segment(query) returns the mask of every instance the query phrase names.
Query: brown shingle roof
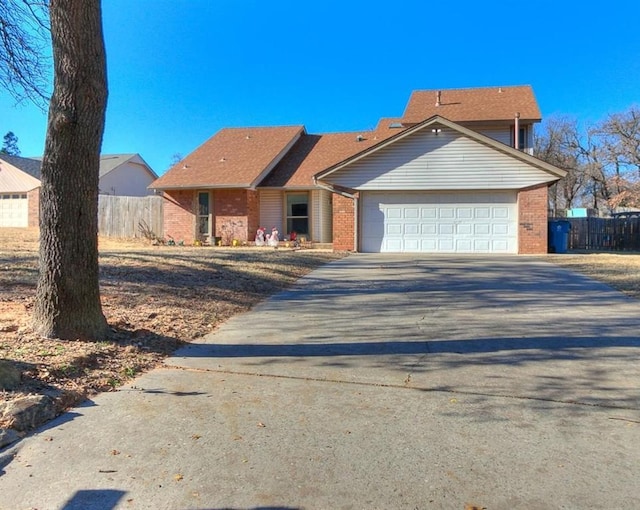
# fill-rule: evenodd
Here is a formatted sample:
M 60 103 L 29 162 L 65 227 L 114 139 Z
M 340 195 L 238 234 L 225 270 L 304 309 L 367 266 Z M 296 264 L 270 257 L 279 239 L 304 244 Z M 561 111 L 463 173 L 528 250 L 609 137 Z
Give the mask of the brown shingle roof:
M 540 121 L 541 115 L 532 88 L 528 86 L 519 86 L 495 87 L 459 89 L 425 90 L 413 91 L 404 113 L 403 121 L 409 123 L 417 123 L 436 115 L 440 116 L 455 122 L 486 121 L 513 120 L 518 111 L 523 120 Z M 440 105 L 436 106 L 438 95 L 440 91 Z
M 149 187 L 163 189 L 219 187 L 254 187 L 282 156 L 304 131 L 304 126 L 277 127 L 227 128 L 221 130 L 181 161 L 170 169 Z
M 512 121 L 519 111 L 521 120 L 538 121 L 541 115 L 531 87 L 527 86 L 496 87 L 440 90 L 440 103 L 437 107 L 438 90 L 413 91 L 402 118 L 382 118 L 376 128 L 370 131 L 325 134 L 321 135 L 305 134 L 303 126 L 223 129 L 163 175 L 149 187 L 161 189 L 223 187 L 312 187 L 314 175 L 339 163 L 428 118 L 439 116 L 455 122 Z
M 313 176 L 317 173 L 340 162 L 349 157 L 377 144 L 402 130 L 388 127 L 398 119 L 382 119 L 375 130 L 371 131 L 326 134 L 320 135 L 304 135 L 266 178 L 261 182 L 260 187 L 310 187 L 314 185 Z

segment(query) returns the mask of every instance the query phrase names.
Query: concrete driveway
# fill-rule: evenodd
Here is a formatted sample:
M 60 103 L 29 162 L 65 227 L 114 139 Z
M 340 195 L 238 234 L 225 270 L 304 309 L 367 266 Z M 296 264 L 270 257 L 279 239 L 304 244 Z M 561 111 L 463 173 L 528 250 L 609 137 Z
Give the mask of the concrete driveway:
M 531 257 L 420 257 L 384 255 L 354 255 L 321 268 L 248 313 L 232 319 L 208 337 L 179 351 L 163 368 L 150 372 L 116 393 L 104 394 L 0 455 L 0 508 L 111 508 L 276 509 L 447 508 L 528 509 L 569 508 L 634 508 L 640 504 L 637 472 L 640 465 L 640 304 L 605 286 Z

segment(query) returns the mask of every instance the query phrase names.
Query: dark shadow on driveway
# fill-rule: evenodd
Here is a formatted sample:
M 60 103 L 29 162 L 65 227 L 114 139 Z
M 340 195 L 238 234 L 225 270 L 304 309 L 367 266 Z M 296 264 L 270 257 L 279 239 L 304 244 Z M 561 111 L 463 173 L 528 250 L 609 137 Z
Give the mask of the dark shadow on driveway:
M 488 338 L 461 340 L 395 341 L 298 344 L 192 344 L 179 352 L 180 356 L 191 357 L 246 358 L 255 357 L 310 357 L 400 355 L 449 353 L 464 354 L 487 353 L 514 350 L 543 350 L 557 352 L 574 349 L 620 347 L 640 347 L 640 338 L 636 336 L 619 336 L 609 337 L 593 336 L 573 337 Z

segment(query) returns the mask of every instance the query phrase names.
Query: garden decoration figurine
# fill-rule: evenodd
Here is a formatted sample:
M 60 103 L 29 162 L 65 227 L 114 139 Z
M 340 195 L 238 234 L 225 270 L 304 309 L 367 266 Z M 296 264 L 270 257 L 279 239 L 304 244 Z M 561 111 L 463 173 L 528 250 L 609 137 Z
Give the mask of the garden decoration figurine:
M 294 248 L 296 248 L 300 247 L 300 244 L 297 238 L 297 233 L 294 231 L 293 230 L 290 234 L 289 238 Z
M 270 235 L 267 236 L 267 241 L 269 246 L 274 247 L 278 247 L 279 239 L 279 232 L 277 228 L 273 227 Z
M 259 227 L 256 234 L 255 241 L 255 245 L 258 246 L 265 246 L 266 236 L 265 238 L 266 229 L 263 227 Z

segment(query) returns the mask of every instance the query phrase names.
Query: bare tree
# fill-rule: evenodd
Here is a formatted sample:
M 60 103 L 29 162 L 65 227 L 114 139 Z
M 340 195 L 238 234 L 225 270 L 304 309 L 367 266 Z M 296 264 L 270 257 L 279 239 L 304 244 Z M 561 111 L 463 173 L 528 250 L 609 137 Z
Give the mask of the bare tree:
M 47 85 L 49 62 L 44 51 L 49 37 L 48 28 L 48 0 L 0 0 L 0 87 L 10 92 L 17 101 L 29 100 L 43 109 L 48 100 Z
M 34 329 L 44 336 L 66 339 L 81 338 L 99 338 L 106 334 L 108 328 L 100 304 L 97 233 L 98 229 L 97 214 L 100 147 L 102 142 L 107 95 L 106 59 L 103 37 L 100 0 L 50 0 L 49 10 L 54 67 L 54 88 L 50 103 L 46 139 L 42 167 L 42 183 L 40 195 L 40 270 L 33 316 Z
M 640 109 L 633 107 L 627 111 L 610 115 L 595 127 L 593 131 L 598 138 L 607 164 L 607 175 L 610 193 L 608 201 L 610 207 L 638 207 L 640 203 Z
M 551 186 L 549 192 L 550 208 L 557 216 L 562 211 L 574 207 L 584 190 L 587 183 L 585 171 L 573 147 L 574 140 L 579 139 L 579 134 L 577 121 L 567 118 L 552 118 L 543 124 L 542 129 L 536 133 L 534 141 L 534 154 L 541 159 L 567 171 L 566 176 Z

